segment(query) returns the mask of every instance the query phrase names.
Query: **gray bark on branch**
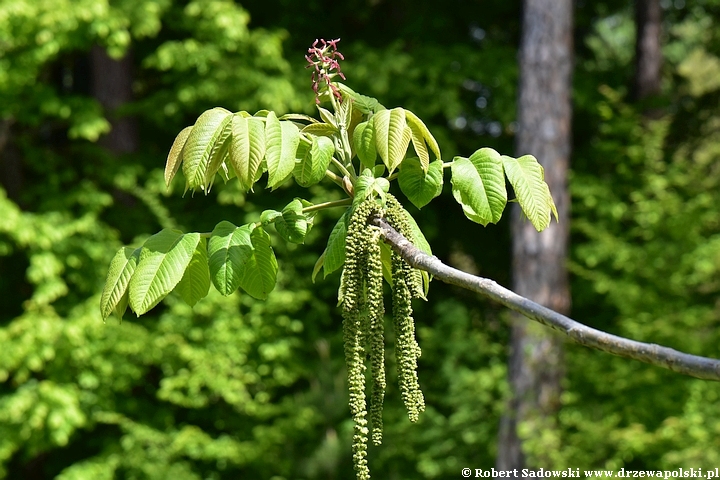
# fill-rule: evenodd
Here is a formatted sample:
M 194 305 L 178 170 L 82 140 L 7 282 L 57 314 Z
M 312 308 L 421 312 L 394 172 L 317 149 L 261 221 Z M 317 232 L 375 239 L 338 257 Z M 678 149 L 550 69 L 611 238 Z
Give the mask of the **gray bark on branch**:
M 661 367 L 686 375 L 708 380 L 720 381 L 720 360 L 688 354 L 664 346 L 636 341 L 604 332 L 587 326 L 521 296 L 501 286 L 492 280 L 471 275 L 444 264 L 437 257 L 428 255 L 421 251 L 383 219 L 378 217 L 372 217 L 371 223 L 380 228 L 384 240 L 413 267 L 426 271 L 441 281 L 478 293 L 544 325 L 563 333 L 579 344 L 623 357 L 630 358 Z

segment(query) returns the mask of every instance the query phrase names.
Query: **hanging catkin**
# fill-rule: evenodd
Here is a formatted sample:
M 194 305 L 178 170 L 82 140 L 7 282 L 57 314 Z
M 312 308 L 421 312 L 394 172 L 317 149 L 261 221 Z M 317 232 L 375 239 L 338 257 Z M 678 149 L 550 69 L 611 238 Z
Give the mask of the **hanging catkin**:
M 412 234 L 404 209 L 391 194 L 386 194 L 386 208 L 381 208 L 377 200 L 371 196 L 355 205 L 349 219 L 346 238 L 345 265 L 342 273 L 339 297 L 342 308 L 345 355 L 348 373 L 350 411 L 355 423 L 353 441 L 353 461 L 358 480 L 366 480 L 370 478 L 367 462 L 368 435 L 376 446 L 382 442 L 382 412 L 386 385 L 385 362 L 383 283 L 383 270 L 380 228 L 368 224 L 368 218 L 372 215 L 384 216 L 393 227 L 411 240 Z M 416 339 L 411 303 L 412 298 L 422 296 L 422 276 L 393 251 L 391 258 L 395 346 L 401 395 L 411 421 L 415 422 L 425 407 L 424 398 L 419 386 L 417 372 L 417 360 L 421 353 Z M 369 359 L 371 386 L 369 413 L 367 403 L 365 379 L 366 359 Z

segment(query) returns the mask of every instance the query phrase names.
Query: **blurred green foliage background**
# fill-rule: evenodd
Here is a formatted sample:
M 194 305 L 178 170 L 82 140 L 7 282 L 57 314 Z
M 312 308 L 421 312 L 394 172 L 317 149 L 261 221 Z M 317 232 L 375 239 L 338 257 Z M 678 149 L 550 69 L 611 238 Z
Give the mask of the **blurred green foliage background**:
M 232 181 L 194 199 L 164 188 L 161 168 L 174 135 L 208 108 L 313 112 L 314 105 L 303 54 L 316 37 L 341 38 L 347 84 L 389 106 L 403 105 L 420 115 L 434 132 L 447 159 L 487 145 L 512 154 L 517 76 L 519 1 L 266 0 L 237 3 L 227 0 L 0 0 L 0 479 L 351 479 L 351 424 L 348 410 L 339 312 L 335 306 L 338 274 L 312 285 L 309 276 L 336 217 L 321 215 L 305 246 L 274 243 L 280 264 L 279 284 L 266 303 L 238 293 L 226 299 L 213 292 L 192 310 L 174 295 L 143 318 L 102 324 L 98 310 L 99 293 L 110 258 L 122 244 L 137 244 L 164 226 L 207 232 L 222 219 L 243 223 L 298 196 L 317 201 L 338 195 L 330 184 L 305 191 L 289 184 L 273 193 L 242 194 Z M 631 1 L 577 1 L 575 46 L 572 259 L 573 316 L 589 325 L 638 340 L 659 343 L 701 355 L 720 357 L 720 0 L 663 0 L 664 44 L 663 95 L 650 106 L 661 115 L 642 115 L 648 105 L 629 104 L 634 35 Z M 429 406 L 416 425 L 408 423 L 392 377 L 386 399 L 384 446 L 370 449 L 370 467 L 378 479 L 458 479 L 461 467 L 490 468 L 495 462 L 497 428 L 506 395 L 507 312 L 466 292 L 434 282 L 427 304 L 417 304 L 421 383 Z M 557 430 L 534 433 L 527 445 L 537 467 L 627 469 L 714 468 L 720 464 L 720 386 L 568 344 L 565 389 Z M 508 284 L 509 246 L 507 223 L 485 229 L 468 222 L 448 192 L 416 215 L 438 257 L 456 266 Z M 95 77 L 111 74 L 91 66 L 99 47 L 123 63 L 132 82 L 132 100 L 110 110 Z M 137 145 L 126 151 L 111 148 L 103 138 L 122 117 L 137 131 Z

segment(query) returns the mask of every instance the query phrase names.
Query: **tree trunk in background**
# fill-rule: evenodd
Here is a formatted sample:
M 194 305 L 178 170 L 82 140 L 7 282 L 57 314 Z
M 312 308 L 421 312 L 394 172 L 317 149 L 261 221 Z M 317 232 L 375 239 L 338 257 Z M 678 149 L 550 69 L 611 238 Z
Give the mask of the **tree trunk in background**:
M 523 218 L 517 204 L 513 205 L 511 226 L 513 238 L 513 291 L 561 313 L 569 313 L 570 301 L 566 264 L 568 247 L 569 197 L 567 182 L 571 135 L 571 82 L 573 55 L 572 28 L 572 0 L 524 0 L 522 35 L 519 57 L 520 71 L 516 155 L 533 154 L 544 167 L 546 179 L 558 208 L 559 221 L 539 234 L 528 220 Z M 522 438 L 539 435 L 541 429 L 552 427 L 558 407 L 563 373 L 562 341 L 551 330 L 514 315 L 512 322 L 509 380 L 512 396 L 507 413 L 501 420 L 496 468 L 503 470 L 542 466 L 543 458 L 535 456 L 529 465 Z
M 132 100 L 132 57 L 129 53 L 119 61 L 110 57 L 102 47 L 94 46 L 91 52 L 92 86 L 92 94 L 104 107 L 112 126 L 110 133 L 103 137 L 99 143 L 115 154 L 131 153 L 137 151 L 139 138 L 135 120 L 129 117 L 118 117 L 115 110 Z
M 635 48 L 635 71 L 633 93 L 635 100 L 641 100 L 660 93 L 661 87 L 661 78 L 660 74 L 662 62 L 661 39 L 661 24 L 662 20 L 660 0 L 635 0 L 636 39 Z

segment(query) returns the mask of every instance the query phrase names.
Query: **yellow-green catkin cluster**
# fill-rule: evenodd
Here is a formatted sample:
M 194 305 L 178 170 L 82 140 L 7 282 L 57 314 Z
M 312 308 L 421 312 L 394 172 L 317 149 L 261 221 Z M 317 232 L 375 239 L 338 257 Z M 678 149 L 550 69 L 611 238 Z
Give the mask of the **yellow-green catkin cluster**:
M 417 361 L 421 354 L 421 350 L 415 336 L 415 325 L 412 316 L 411 299 L 423 296 L 422 280 L 420 272 L 409 265 L 394 250 L 391 255 L 391 261 L 393 300 L 393 314 L 395 334 L 395 345 L 398 368 L 398 377 L 402 398 L 407 410 L 410 421 L 417 422 L 420 413 L 425 409 L 424 397 L 419 385 L 417 371 Z M 387 206 L 385 214 L 387 220 L 396 230 L 408 239 L 413 239 L 412 231 L 403 208 L 400 204 L 392 195 L 388 195 L 386 202 Z
M 353 460 L 358 479 L 365 480 L 370 478 L 367 462 L 367 444 L 370 437 L 375 445 L 382 444 L 382 411 L 386 385 L 385 366 L 383 282 L 380 228 L 368 224 L 368 218 L 372 215 L 383 215 L 397 229 L 408 238 L 412 237 L 406 214 L 395 198 L 388 194 L 386 198 L 387 209 L 382 209 L 376 200 L 372 197 L 356 205 L 349 220 L 346 239 L 346 257 L 341 283 L 340 299 L 343 315 L 343 329 L 349 388 L 350 409 L 355 425 L 353 441 Z M 424 399 L 419 387 L 416 369 L 420 350 L 415 338 L 414 324 L 410 302 L 417 292 L 422 290 L 422 281 L 419 272 L 410 267 L 399 255 L 392 254 L 393 293 L 393 315 L 395 319 L 396 351 L 400 389 L 411 421 L 417 421 L 419 413 L 424 410 Z M 371 383 L 370 404 L 368 413 L 365 381 L 366 359 L 369 360 Z
M 383 311 L 371 314 L 369 306 L 371 302 L 377 309 L 377 299 L 371 299 L 367 292 L 369 274 L 374 276 L 375 262 L 370 260 L 371 253 L 375 256 L 375 248 L 369 248 L 373 234 L 366 224 L 367 218 L 378 208 L 375 202 L 364 202 L 356 206 L 349 222 L 346 239 L 346 259 L 341 282 L 341 297 L 343 317 L 343 331 L 346 361 L 348 372 L 349 396 L 350 411 L 354 421 L 353 452 L 353 463 L 358 479 L 365 480 L 370 478 L 367 462 L 368 423 L 367 416 L 367 405 L 365 393 L 365 370 L 366 346 L 370 336 L 369 326 L 372 322 L 371 317 L 382 318 L 384 311 L 382 304 L 382 290 L 380 294 L 380 307 Z M 384 386 L 384 370 L 382 373 Z M 378 375 L 373 371 L 373 377 Z

